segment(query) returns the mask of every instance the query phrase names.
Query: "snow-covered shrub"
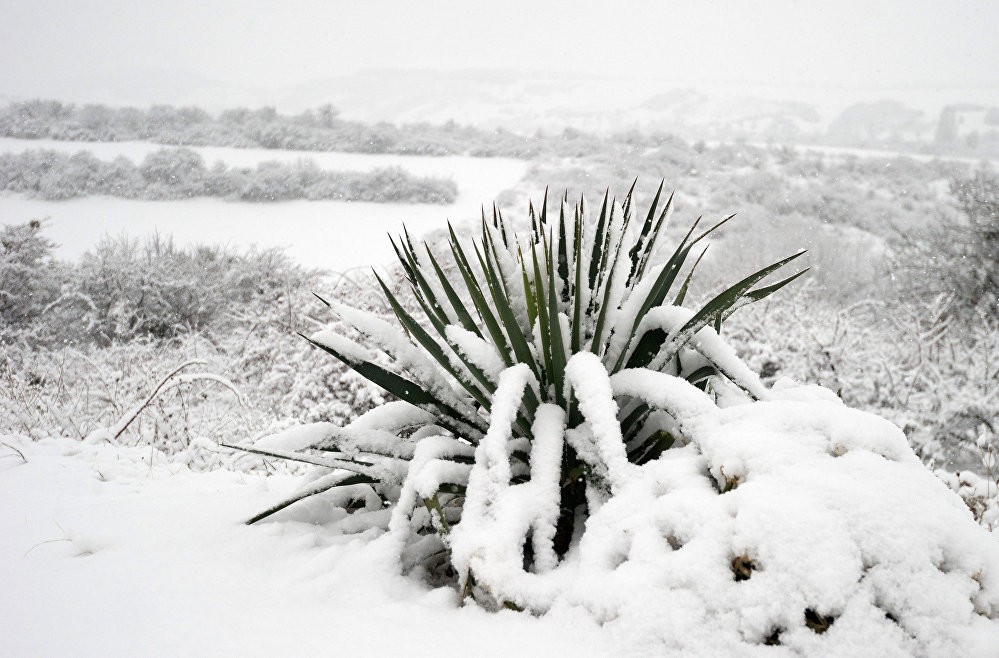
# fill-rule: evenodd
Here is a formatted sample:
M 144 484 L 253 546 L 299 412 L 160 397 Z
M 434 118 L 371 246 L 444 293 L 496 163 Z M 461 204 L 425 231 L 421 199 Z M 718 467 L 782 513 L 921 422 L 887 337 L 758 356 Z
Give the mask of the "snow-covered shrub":
M 419 313 L 387 283 L 378 279 L 399 325 L 340 303 L 329 304 L 340 320 L 366 338 L 366 347 L 328 329 L 308 340 L 398 397 L 345 426 L 319 422 L 266 437 L 244 450 L 320 466 L 298 493 L 249 520 L 251 524 L 301 502 L 284 515 L 336 523 L 342 532 L 385 531 L 379 541 L 392 560 L 437 582 L 453 582 L 463 600 L 469 597 L 485 606 L 543 613 L 556 607 L 577 606 L 652 651 L 667 647 L 678 653 L 744 655 L 778 644 L 784 655 L 986 655 L 999 639 L 999 546 L 974 521 L 962 501 L 921 464 L 896 425 L 846 406 L 828 389 L 782 381 L 768 388 L 719 336 L 716 327 L 738 307 L 764 298 L 801 274 L 769 284 L 763 280 L 796 256 L 776 262 L 728 288 L 695 311 L 681 307 L 694 268 L 681 275 L 692 248 L 713 229 L 694 237 L 693 227 L 666 261 L 655 266 L 652 254 L 670 205 L 657 216 L 658 194 L 643 222 L 634 222 L 631 193 L 621 205 L 605 200 L 596 223 L 589 222 L 584 201 L 571 213 L 565 200 L 557 223 L 531 213 L 530 235 L 512 234 L 498 210 L 471 244 L 450 231 L 450 264 L 427 245 L 418 251 L 407 235 L 396 247 Z M 376 347 L 392 360 L 389 369 L 372 349 Z
M 35 438 L 61 436 L 82 439 L 101 428 L 116 428 L 111 434 L 116 441 L 125 444 L 140 442 L 168 451 L 183 449 L 196 437 L 211 437 L 214 426 L 233 422 L 231 410 L 242 401 L 226 374 L 224 363 L 209 343 L 199 338 L 170 346 L 149 340 L 137 340 L 102 348 L 87 346 L 34 350 L 11 344 L 0 358 L 0 409 L 3 413 L 0 430 L 16 432 Z M 145 402 L 142 411 L 133 418 L 131 412 Z M 204 413 L 209 403 L 214 409 L 213 413 Z M 167 376 L 185 364 L 173 377 Z
M 568 554 L 589 515 L 615 487 L 606 466 L 611 455 L 633 465 L 646 464 L 685 439 L 677 420 L 646 394 L 621 391 L 615 401 L 608 386 L 588 393 L 589 380 L 573 380 L 568 364 L 584 353 L 594 355 L 605 375 L 625 372 L 667 374 L 724 399 L 760 399 L 767 394 L 757 376 L 740 362 L 712 328 L 741 306 L 763 299 L 799 276 L 801 272 L 771 284 L 763 280 L 802 254 L 785 258 L 746 277 L 694 311 L 681 307 L 696 265 L 687 263 L 697 244 L 732 216 L 697 235 L 695 222 L 666 261 L 655 264 L 654 254 L 671 208 L 672 196 L 660 209 L 661 185 L 646 215 L 636 221 L 631 190 L 621 204 L 605 195 L 598 217 L 592 222 L 584 200 L 571 209 L 564 197 L 557 222 L 548 220 L 546 198 L 539 215 L 531 207 L 529 235 L 512 234 L 498 209 L 490 222 L 483 217 L 480 239 L 469 244 L 450 231 L 448 262 L 428 247 L 417 251 L 408 235 L 396 247 L 419 315 L 382 278 L 378 280 L 399 325 L 337 302 L 330 305 L 339 318 L 391 358 L 394 368 L 386 370 L 372 351 L 330 330 L 316 334 L 308 340 L 400 399 L 366 414 L 345 429 L 328 422 L 257 443 L 255 451 L 328 466 L 334 470 L 307 489 L 314 493 L 331 490 L 348 508 L 360 493 L 382 520 L 385 503 L 393 506 L 398 523 L 412 527 L 416 564 L 441 554 L 464 505 L 473 461 L 506 459 L 513 482 L 542 479 L 552 506 L 524 554 L 526 565 L 553 565 Z M 542 474 L 531 476 L 539 454 L 548 454 Z M 492 443 L 510 444 L 479 455 Z
M 121 155 L 110 162 L 99 160 L 91 152 L 81 151 L 70 156 L 53 150 L 30 150 L 18 153 L 0 153 L 0 190 L 24 194 L 50 200 L 60 200 L 93 195 L 107 195 L 125 198 L 164 200 L 208 196 L 244 201 L 279 201 L 297 199 L 451 204 L 458 194 L 455 181 L 433 177 L 417 177 L 400 168 L 383 168 L 368 172 L 322 170 L 311 160 L 286 163 L 275 161 L 259 163 L 255 168 L 229 167 L 219 161 L 209 170 L 198 153 L 188 148 L 175 149 L 160 149 L 151 153 L 137 166 Z
M 149 445 L 178 460 L 195 447 L 235 441 L 272 432 L 296 423 L 323 421 L 343 424 L 384 401 L 381 390 L 338 362 L 324 358 L 291 331 L 318 316 L 326 308 L 307 291 L 314 286 L 328 287 L 321 275 L 295 265 L 281 250 L 234 250 L 210 246 L 178 247 L 165 236 L 142 244 L 121 238 L 103 242 L 78 265 L 54 262 L 42 223 L 6 226 L 0 236 L 0 431 L 36 437 L 61 436 L 82 439 L 103 428 L 114 428 L 151 395 L 161 380 L 185 362 L 202 361 L 203 365 L 182 370 L 160 390 L 116 438 L 114 443 Z M 375 291 L 354 287 L 347 277 L 337 277 L 339 291 L 363 304 Z M 238 463 L 215 464 L 241 467 L 262 460 L 241 455 Z M 194 375 L 211 375 L 225 380 L 242 394 L 242 400 L 218 380 Z
M 11 312 L 0 304 L 0 340 L 21 340 L 32 346 L 91 343 L 108 344 L 140 338 L 171 339 L 203 331 L 217 341 L 226 340 L 233 333 L 274 321 L 292 327 L 301 301 L 291 297 L 319 275 L 296 264 L 279 249 L 251 249 L 243 251 L 212 245 L 179 246 L 168 236 L 155 236 L 143 241 L 123 237 L 105 238 L 73 265 L 58 263 L 51 256 L 52 244 L 40 235 L 37 229 L 26 223 L 5 228 L 0 237 L 5 246 L 0 254 L 0 282 L 4 283 L 3 299 L 10 300 Z M 22 309 L 14 313 L 14 299 Z

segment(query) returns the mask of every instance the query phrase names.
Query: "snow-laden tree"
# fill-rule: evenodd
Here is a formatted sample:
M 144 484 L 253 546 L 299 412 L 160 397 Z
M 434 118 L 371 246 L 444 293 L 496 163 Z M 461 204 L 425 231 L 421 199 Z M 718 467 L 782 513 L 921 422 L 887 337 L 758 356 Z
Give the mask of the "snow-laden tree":
M 59 276 L 62 270 L 53 258 L 54 243 L 42 235 L 43 223 L 39 219 L 20 224 L 10 224 L 0 229 L 0 341 L 12 331 L 28 323 L 48 304 L 56 297 L 59 287 Z
M 980 170 L 974 176 L 951 180 L 951 191 L 961 212 L 959 216 L 942 217 L 937 225 L 917 236 L 907 237 L 907 244 L 901 255 L 900 264 L 904 273 L 903 285 L 912 295 L 925 298 L 943 294 L 952 301 L 952 311 L 961 316 L 976 315 L 994 325 L 999 314 L 999 176 Z

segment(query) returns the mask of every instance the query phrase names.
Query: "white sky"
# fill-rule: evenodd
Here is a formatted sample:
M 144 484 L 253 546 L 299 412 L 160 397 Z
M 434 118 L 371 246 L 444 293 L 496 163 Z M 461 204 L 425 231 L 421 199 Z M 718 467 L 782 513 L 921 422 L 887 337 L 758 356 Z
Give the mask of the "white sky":
M 507 0 L 483 3 L 395 0 L 246 2 L 235 0 L 112 1 L 60 0 L 0 0 L 0 95 L 51 94 L 61 86 L 129 69 L 182 70 L 239 85 L 273 88 L 375 67 L 442 69 L 491 68 L 577 72 L 611 76 L 653 77 L 684 84 L 744 84 L 895 89 L 900 88 L 999 87 L 999 1 L 959 0 L 871 0 L 840 2 L 737 1 L 581 2 Z

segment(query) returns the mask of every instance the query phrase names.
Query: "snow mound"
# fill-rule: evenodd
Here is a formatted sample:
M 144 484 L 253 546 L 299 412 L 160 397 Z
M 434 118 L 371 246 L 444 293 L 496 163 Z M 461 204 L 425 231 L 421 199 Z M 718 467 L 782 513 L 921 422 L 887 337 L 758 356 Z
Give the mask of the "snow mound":
M 994 656 L 999 642 L 999 543 L 976 523 L 964 503 L 918 461 L 898 427 L 876 416 L 848 408 L 821 389 L 784 387 L 770 392 L 769 401 L 717 409 L 704 394 L 672 377 L 671 410 L 690 442 L 643 466 L 619 467 L 600 436 L 591 437 L 596 453 L 606 457 L 611 494 L 590 497 L 591 513 L 579 542 L 558 567 L 528 572 L 523 569 L 524 534 L 548 530 L 540 517 L 547 501 L 538 483 L 506 484 L 510 478 L 490 479 L 487 511 L 467 504 L 463 520 L 451 535 L 454 565 L 464 574 L 463 590 L 479 601 L 541 613 L 565 608 L 584 609 L 628 646 L 640 651 L 722 655 L 937 656 Z M 575 389 L 588 420 L 583 429 L 597 435 L 605 432 L 602 408 L 588 413 L 588 388 L 597 391 L 609 380 L 579 360 L 568 368 L 586 385 Z M 660 387 L 650 378 L 624 373 L 609 382 L 652 401 Z M 479 447 L 493 458 L 504 453 L 497 440 Z M 469 497 L 478 482 L 470 478 Z

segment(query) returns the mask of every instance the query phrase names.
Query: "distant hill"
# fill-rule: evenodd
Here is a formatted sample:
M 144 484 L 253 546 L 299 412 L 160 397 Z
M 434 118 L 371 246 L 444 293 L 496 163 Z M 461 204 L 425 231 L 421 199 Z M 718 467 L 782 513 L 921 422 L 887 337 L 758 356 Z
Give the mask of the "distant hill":
M 667 82 L 578 75 L 546 75 L 509 71 L 420 71 L 374 70 L 289 88 L 280 102 L 294 107 L 315 105 L 319 99 L 335 104 L 348 117 L 373 121 L 415 122 L 424 121 L 439 123 L 449 120 L 504 128 L 519 132 L 560 131 L 566 127 L 598 132 L 634 129 L 651 129 L 705 137 L 764 135 L 769 131 L 787 131 L 789 123 L 796 129 L 818 129 L 820 116 L 816 108 L 805 103 L 767 100 L 744 95 L 709 93 L 688 88 L 674 89 Z
M 999 107 L 999 89 L 900 89 L 896 90 L 678 85 L 665 80 L 614 78 L 576 74 L 544 74 L 510 70 L 475 70 L 433 71 L 377 69 L 285 88 L 274 97 L 275 104 L 295 110 L 331 102 L 348 118 L 371 121 L 443 123 L 447 121 L 505 128 L 520 133 L 563 131 L 566 127 L 595 132 L 634 130 L 671 132 L 690 139 L 743 139 L 780 142 L 810 141 L 869 147 L 933 142 L 942 113 L 948 107 Z

